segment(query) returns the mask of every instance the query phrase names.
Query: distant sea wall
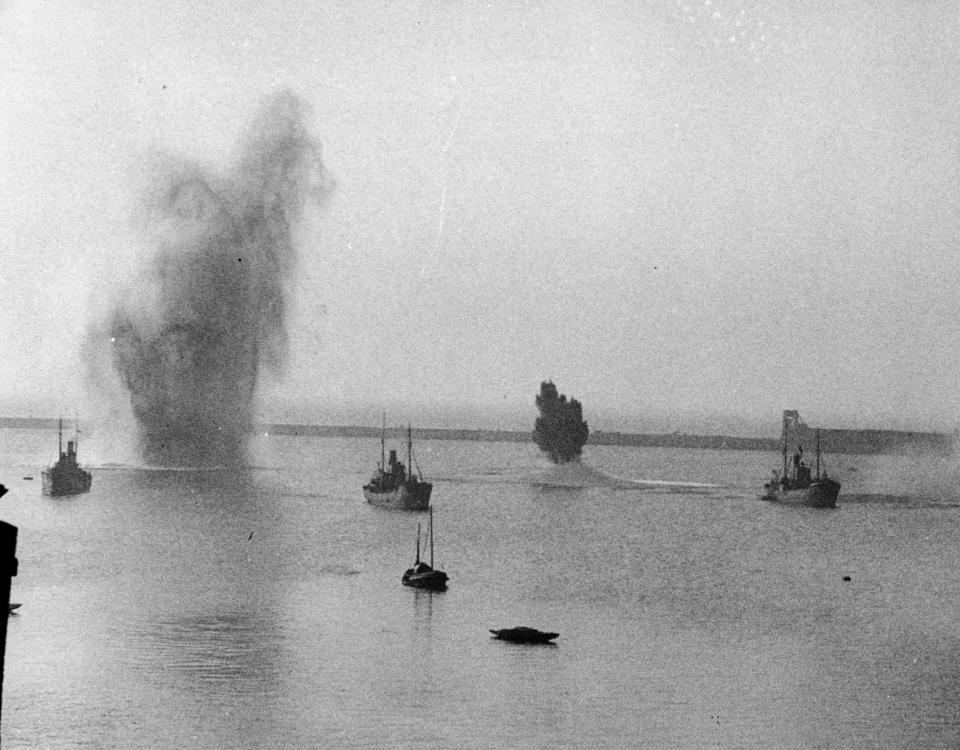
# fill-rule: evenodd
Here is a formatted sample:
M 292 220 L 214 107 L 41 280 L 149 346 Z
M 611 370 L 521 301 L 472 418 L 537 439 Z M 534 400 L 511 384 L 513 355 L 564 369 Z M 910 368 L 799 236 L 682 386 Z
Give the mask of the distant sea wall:
M 826 453 L 863 454 L 892 454 L 918 452 L 948 453 L 952 451 L 956 436 L 941 433 L 879 430 L 851 430 L 822 428 L 820 432 L 821 448 Z M 782 450 L 779 438 L 689 434 L 681 433 L 635 433 L 592 431 L 587 445 L 601 445 L 721 450 L 744 450 L 774 452 Z M 339 426 L 281 423 L 264 423 L 256 426 L 256 432 L 275 435 L 321 437 L 381 438 L 381 427 Z M 532 443 L 531 431 L 416 428 L 411 431 L 415 440 L 452 440 Z M 23 417 L 0 417 L 0 428 L 56 430 L 59 419 Z M 393 441 L 406 439 L 406 430 L 401 428 L 387 428 L 386 436 Z M 803 440 L 807 445 L 807 451 L 812 453 L 815 443 L 815 431 L 807 427 Z M 74 430 L 74 421 L 64 419 L 64 430 Z
M 14 417 L 0 417 L 0 428 L 20 429 L 53 430 L 57 430 L 61 420 L 54 418 Z M 68 429 L 72 431 L 74 428 L 74 421 L 71 419 L 63 419 L 62 424 L 64 429 Z
M 954 436 L 946 434 L 902 431 L 821 429 L 821 447 L 824 452 L 854 454 L 905 453 L 917 451 L 947 453 L 953 450 Z M 591 431 L 587 445 L 604 445 L 722 450 L 745 450 L 775 452 L 782 450 L 779 438 L 687 434 L 683 433 L 634 433 Z M 532 442 L 531 431 L 474 430 L 416 428 L 411 431 L 415 440 L 455 440 L 513 442 Z M 258 426 L 260 431 L 275 435 L 292 435 L 322 437 L 348 437 L 379 438 L 382 430 L 376 427 L 281 424 L 266 424 Z M 393 441 L 405 439 L 407 431 L 397 428 L 388 428 L 385 435 Z M 812 452 L 815 442 L 814 432 L 811 428 L 807 442 Z
M 821 448 L 823 452 L 830 453 L 861 454 L 898 454 L 916 452 L 928 452 L 949 453 L 953 451 L 957 435 L 951 434 L 867 429 L 869 430 L 851 430 L 820 428 Z M 814 429 L 807 427 L 803 439 L 806 451 L 811 454 L 815 448 L 816 434 Z

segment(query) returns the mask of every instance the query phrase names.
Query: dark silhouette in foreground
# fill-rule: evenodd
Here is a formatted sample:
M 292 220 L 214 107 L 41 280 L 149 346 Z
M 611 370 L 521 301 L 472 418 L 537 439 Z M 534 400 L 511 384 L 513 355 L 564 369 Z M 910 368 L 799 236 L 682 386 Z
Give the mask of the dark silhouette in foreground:
M 18 574 L 18 561 L 16 555 L 18 528 L 0 520 L 0 606 L 8 608 L 8 614 L 21 605 L 10 605 L 11 578 Z M 2 692 L 7 632 L 7 618 L 0 618 L 0 707 L 2 707 Z M 0 497 L 7 492 L 6 488 L 0 484 Z
M 552 381 L 543 381 L 535 402 L 541 416 L 537 418 L 532 436 L 534 441 L 553 463 L 561 464 L 579 459 L 583 447 L 589 438 L 589 429 L 582 416 L 582 408 L 580 402 L 573 398 L 568 401 L 565 395 L 559 393 Z

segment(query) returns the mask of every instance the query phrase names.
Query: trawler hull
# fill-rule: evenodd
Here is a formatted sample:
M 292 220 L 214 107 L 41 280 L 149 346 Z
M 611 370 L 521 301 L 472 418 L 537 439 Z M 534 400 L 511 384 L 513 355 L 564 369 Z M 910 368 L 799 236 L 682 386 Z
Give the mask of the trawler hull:
M 368 502 L 374 505 L 402 510 L 428 510 L 433 484 L 424 482 L 410 483 L 409 482 L 391 489 L 379 489 L 370 485 L 363 486 L 364 496 Z
M 827 477 L 825 471 L 821 477 L 821 450 L 819 429 L 815 430 L 816 453 L 814 468 L 806 464 L 803 457 L 803 449 L 797 437 L 798 431 L 807 429 L 796 410 L 784 410 L 783 415 L 781 438 L 782 454 L 782 473 L 776 470 L 773 473 L 773 478 L 764 485 L 764 494 L 760 496 L 761 500 L 820 508 L 835 508 L 841 486 L 839 482 Z M 788 457 L 789 443 L 795 442 L 792 463 Z
M 414 472 L 412 445 L 412 429 L 407 425 L 407 464 L 402 463 L 398 458 L 396 450 L 390 449 L 388 461 L 385 454 L 385 419 L 381 438 L 381 460 L 370 481 L 363 486 L 364 497 L 370 504 L 395 509 L 420 511 L 429 509 L 432 484 L 424 481 L 418 470 Z
M 71 472 L 60 472 L 54 469 L 42 471 L 43 494 L 50 496 L 62 496 L 86 493 L 90 490 L 92 482 L 92 475 L 88 472 L 81 469 L 77 469 Z
M 77 459 L 77 444 L 75 440 L 67 441 L 67 449 L 64 453 L 62 446 L 62 418 L 58 425 L 58 447 L 59 457 L 57 463 L 42 472 L 42 490 L 45 495 L 54 496 L 64 496 L 84 493 L 90 490 L 92 479 L 91 473 L 80 466 Z
M 765 493 L 760 498 L 767 501 L 821 508 L 835 508 L 841 486 L 839 482 L 829 479 L 822 479 L 812 482 L 809 486 L 802 488 L 785 488 L 779 483 L 769 483 L 764 486 Z

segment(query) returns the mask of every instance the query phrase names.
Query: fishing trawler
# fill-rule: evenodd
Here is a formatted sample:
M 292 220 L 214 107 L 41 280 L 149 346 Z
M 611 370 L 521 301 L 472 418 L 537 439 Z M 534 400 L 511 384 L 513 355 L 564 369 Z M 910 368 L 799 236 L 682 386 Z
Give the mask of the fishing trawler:
M 89 491 L 92 483 L 92 474 L 79 466 L 77 458 L 77 437 L 67 442 L 67 451 L 63 452 L 62 427 L 62 418 L 58 426 L 58 447 L 59 459 L 56 464 L 42 472 L 42 486 L 43 494 L 51 496 L 63 496 L 84 493 Z
M 420 526 L 418 522 L 417 533 L 416 558 L 414 566 L 403 573 L 402 580 L 403 584 L 411 587 L 438 591 L 447 588 L 448 575 L 444 572 L 434 568 L 433 512 L 431 507 L 429 521 L 430 563 L 428 564 L 420 559 Z
M 815 456 L 815 474 L 804 461 L 802 445 L 796 439 L 796 448 L 792 457 L 792 461 L 788 459 L 790 437 L 791 433 L 796 437 L 799 432 L 806 429 L 806 425 L 801 422 L 798 412 L 789 410 L 784 412 L 781 442 L 783 463 L 782 474 L 778 471 L 774 470 L 772 479 L 764 485 L 762 500 L 793 504 L 799 504 L 821 508 L 835 508 L 841 484 L 828 477 L 825 469 L 821 474 L 821 449 L 819 428 L 815 432 L 816 449 Z
M 381 506 L 405 510 L 427 510 L 429 506 L 432 489 L 432 484 L 424 481 L 418 466 L 416 475 L 413 470 L 412 431 L 408 425 L 407 434 L 407 466 L 398 460 L 396 450 L 389 450 L 389 461 L 385 460 L 385 423 L 381 435 L 381 460 L 373 476 L 363 488 L 364 496 L 369 503 Z

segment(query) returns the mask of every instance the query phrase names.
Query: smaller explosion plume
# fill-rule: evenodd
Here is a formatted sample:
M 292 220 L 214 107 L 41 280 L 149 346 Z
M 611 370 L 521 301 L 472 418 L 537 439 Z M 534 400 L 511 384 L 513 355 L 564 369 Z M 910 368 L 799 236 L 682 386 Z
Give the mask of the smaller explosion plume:
M 268 101 L 248 129 L 233 174 L 217 178 L 191 163 L 168 158 L 154 167 L 143 202 L 145 238 L 151 251 L 147 265 L 94 335 L 105 333 L 112 348 L 112 365 L 129 396 L 144 460 L 152 464 L 200 466 L 244 464 L 246 443 L 251 429 L 256 386 L 263 367 L 282 368 L 287 344 L 285 322 L 290 282 L 296 259 L 294 229 L 306 203 L 320 201 L 329 186 L 317 143 L 305 129 L 306 105 L 295 96 L 284 91 Z
M 541 414 L 536 421 L 532 437 L 541 450 L 546 453 L 552 462 L 560 464 L 578 460 L 589 437 L 589 429 L 582 416 L 582 408 L 580 402 L 573 398 L 568 401 L 565 395 L 559 393 L 552 381 L 541 382 L 540 392 L 534 401 Z

